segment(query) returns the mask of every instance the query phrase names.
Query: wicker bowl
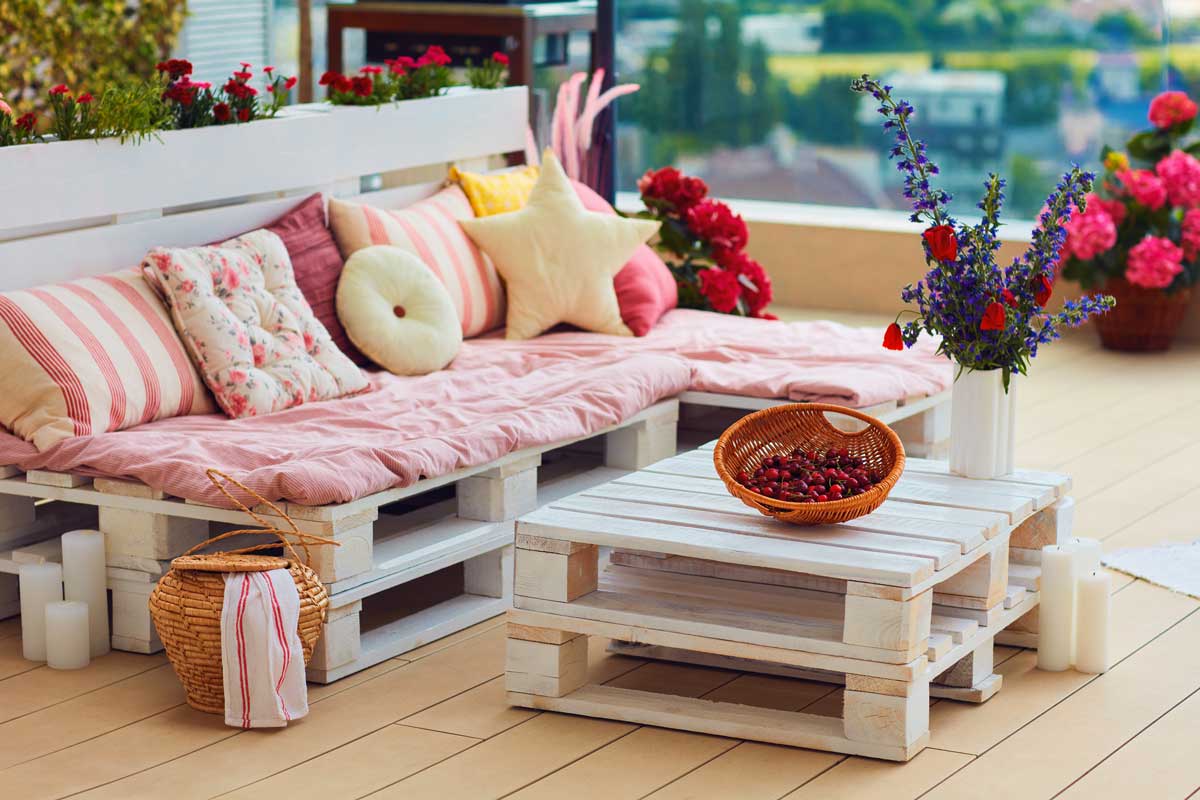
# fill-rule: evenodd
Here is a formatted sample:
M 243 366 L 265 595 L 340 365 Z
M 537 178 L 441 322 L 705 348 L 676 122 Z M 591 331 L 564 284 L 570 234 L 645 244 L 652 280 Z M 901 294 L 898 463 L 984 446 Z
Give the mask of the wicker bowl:
M 844 522 L 871 513 L 884 501 L 901 476 L 905 462 L 904 446 L 894 431 L 873 417 L 855 410 L 828 404 L 807 403 L 776 406 L 758 411 L 737 421 L 722 434 L 714 450 L 714 466 L 730 493 L 763 514 L 798 525 L 814 525 Z M 784 454 L 798 447 L 822 451 L 844 448 L 884 476 L 880 482 L 861 494 L 839 500 L 816 503 L 787 502 L 763 496 L 739 484 L 735 478 L 740 471 L 754 471 L 764 457 Z M 866 428 L 850 434 L 833 427 L 826 414 L 838 414 L 866 423 Z

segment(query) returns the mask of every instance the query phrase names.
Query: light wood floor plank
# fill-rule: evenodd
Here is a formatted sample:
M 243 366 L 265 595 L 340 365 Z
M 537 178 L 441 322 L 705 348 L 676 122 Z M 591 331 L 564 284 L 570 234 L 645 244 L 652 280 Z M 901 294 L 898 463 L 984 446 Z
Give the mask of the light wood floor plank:
M 931 746 L 975 754 L 983 753 L 1095 678 L 1070 670 L 1063 672 L 1047 672 L 1036 669 L 1036 651 L 1024 651 L 996 667 L 996 671 L 1004 677 L 1003 689 L 994 697 L 980 706 L 951 702 L 933 704 L 930 714 Z M 1114 661 L 1129 656 L 1168 627 L 1200 607 L 1197 601 L 1142 582 L 1137 582 L 1113 596 L 1112 643 Z
M 22 645 L 19 635 L 0 639 L 0 681 L 39 667 L 38 663 L 25 660 L 22 654 Z
M 1147 516 L 1179 501 L 1195 491 L 1198 482 L 1193 465 L 1200 456 L 1200 444 L 1192 444 L 1165 457 L 1153 470 L 1135 470 L 1121 478 L 1118 485 L 1092 495 L 1077 506 L 1075 529 L 1082 535 L 1105 539 L 1138 523 Z
M 691 771 L 735 746 L 736 740 L 656 728 L 643 727 L 613 742 L 509 796 L 513 800 L 558 800 L 569 797 L 573 800 L 636 800 Z
M 1107 757 L 1200 686 L 1200 613 L 1194 613 L 1113 668 L 1037 718 L 942 783 L 928 795 L 929 800 L 953 800 L 1049 797 L 1069 786 L 1074 779 Z
M 737 798 L 741 800 L 774 800 L 818 775 L 843 759 L 842 755 L 744 741 L 714 759 L 649 795 L 647 800 L 700 800 L 704 798 Z
M 555 714 L 541 714 L 527 722 L 516 726 L 450 759 L 398 782 L 369 796 L 373 800 L 445 800 L 461 798 L 473 800 L 494 800 L 522 788 L 633 731 L 635 726 L 609 721 L 581 718 Z
M 24 672 L 0 682 L 0 722 L 4 722 L 77 697 L 166 664 L 166 658 L 162 655 L 151 656 L 113 651 L 92 661 L 88 668 L 80 670 L 54 670 L 44 666 Z
M 20 617 L 13 617 L 5 620 L 0 620 L 0 639 L 16 636 L 20 634 Z
M 828 684 L 763 675 L 744 674 L 704 694 L 704 699 L 780 710 L 795 711 L 801 710 L 836 690 L 836 686 Z
M 786 800 L 872 800 L 877 797 L 892 800 L 907 800 L 918 797 L 956 770 L 961 768 L 973 760 L 970 755 L 928 748 L 911 761 L 903 764 L 853 757 L 846 759 L 786 796 Z
M 607 683 L 615 687 L 648 691 L 687 697 L 698 697 L 703 696 L 736 678 L 738 673 L 725 670 L 662 662 L 650 662 L 626 673 Z
M 1123 800 L 1127 798 L 1186 797 L 1200 785 L 1200 761 L 1196 757 L 1196 737 L 1200 727 L 1200 692 L 1193 694 L 1069 787 L 1060 797 L 1064 800 Z
M 505 697 L 505 678 L 500 676 L 401 720 L 404 725 L 482 739 L 496 735 L 537 715 L 536 711 L 508 706 Z
M 290 800 L 330 800 L 334 798 L 358 798 L 411 775 L 477 744 L 478 740 L 434 731 L 422 730 L 401 725 L 390 725 L 380 730 L 270 777 L 220 796 L 224 800 L 263 800 L 267 798 L 286 798 Z

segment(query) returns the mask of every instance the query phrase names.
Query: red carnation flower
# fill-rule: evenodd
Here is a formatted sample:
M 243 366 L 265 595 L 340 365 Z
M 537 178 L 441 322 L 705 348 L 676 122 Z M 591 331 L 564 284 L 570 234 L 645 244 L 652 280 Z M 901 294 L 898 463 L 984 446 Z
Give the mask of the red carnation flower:
M 335 92 L 346 93 L 350 92 L 352 88 L 352 81 L 347 77 L 342 75 L 338 75 L 333 84 L 333 88 Z
M 68 94 L 70 94 L 70 90 L 68 86 L 64 84 L 59 84 L 49 90 L 49 94 L 53 96 Z
M 904 349 L 904 342 L 901 328 L 898 323 L 893 322 L 885 331 L 882 346 L 887 349 L 899 351 Z
M 687 226 L 694 235 L 707 242 L 714 259 L 720 262 L 743 248 L 748 240 L 748 231 L 744 220 L 733 212 L 726 204 L 709 198 L 702 201 L 688 209 L 686 216 Z
M 366 76 L 360 76 L 351 79 L 351 87 L 354 94 L 360 97 L 370 97 L 373 92 L 373 82 L 371 78 Z
M 231 117 L 231 108 L 229 104 L 221 101 L 213 106 L 213 115 L 216 120 L 221 123 L 228 122 Z
M 1004 307 L 1000 302 L 993 301 L 986 308 L 980 323 L 980 330 L 988 331 L 991 330 L 1003 330 L 1006 323 L 1006 317 Z
M 242 71 L 249 71 L 252 65 L 248 62 L 239 62 L 241 67 Z
M 156 66 L 157 71 L 167 74 L 170 80 L 174 81 L 193 72 L 193 65 L 185 59 L 170 59 L 163 62 L 159 62 Z
M 1053 282 L 1044 274 L 1039 276 L 1036 282 L 1035 293 L 1035 301 L 1042 307 L 1046 306 L 1052 294 L 1053 288 Z
M 77 104 L 85 105 L 93 102 L 94 98 L 92 94 L 88 92 L 84 92 L 83 94 L 79 95 L 76 99 Z
M 638 189 L 644 199 L 661 201 L 670 205 L 673 210 L 682 214 L 706 197 L 708 188 L 704 181 L 698 178 L 685 176 L 675 167 L 665 167 L 658 170 L 648 170 L 638 182 Z
M 713 310 L 722 313 L 730 312 L 736 307 L 742 288 L 735 274 L 729 271 L 717 268 L 704 269 L 699 273 L 700 281 L 700 291 L 708 301 Z
M 27 112 L 18 118 L 14 123 L 15 127 L 25 131 L 30 134 L 35 130 L 37 122 L 37 118 L 34 112 Z
M 298 78 L 294 76 L 287 78 L 284 85 L 284 89 L 289 91 L 294 88 L 297 84 Z
M 425 53 L 417 62 L 417 66 L 424 66 L 428 64 L 433 64 L 443 66 L 450 64 L 451 60 L 442 47 L 437 45 L 433 45 L 428 47 Z
M 276 68 L 273 66 L 264 66 L 263 71 L 270 77 Z
M 957 241 L 953 226 L 947 225 L 937 225 L 924 231 L 923 236 L 933 259 L 940 262 L 954 262 L 957 257 Z
M 360 73 L 368 75 L 377 75 L 383 73 L 383 68 L 375 65 L 365 65 L 360 68 Z
M 342 77 L 340 73 L 332 71 L 325 71 L 319 79 L 319 86 L 325 86 L 332 85 L 338 77 Z
M 240 122 L 248 122 L 250 119 L 251 109 L 247 107 L 237 109 L 237 117 Z
M 492 54 L 491 59 L 495 62 L 500 64 L 507 65 L 510 63 L 509 57 L 504 53 L 497 51 Z
M 750 257 L 742 250 L 728 256 L 722 264 L 725 269 L 735 274 L 742 288 L 742 295 L 745 299 L 748 311 L 751 316 L 757 316 L 773 300 L 773 289 L 771 281 L 764 268 L 757 261 Z
M 244 83 L 253 77 L 253 73 L 246 71 L 234 72 L 232 76 L 240 82 Z

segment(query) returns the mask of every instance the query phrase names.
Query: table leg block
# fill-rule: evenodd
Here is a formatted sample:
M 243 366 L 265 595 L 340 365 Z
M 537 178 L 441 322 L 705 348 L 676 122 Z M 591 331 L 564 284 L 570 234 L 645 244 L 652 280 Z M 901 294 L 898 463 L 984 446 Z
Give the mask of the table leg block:
M 206 520 L 170 516 L 141 511 L 100 506 L 98 513 L 98 527 L 105 535 L 106 550 L 112 563 L 112 556 L 130 556 L 149 559 L 164 560 L 174 558 L 208 538 L 210 526 Z
M 676 455 L 677 442 L 677 409 L 674 414 L 657 419 L 648 419 L 605 435 L 605 464 L 610 467 L 632 470 L 642 469 L 656 462 Z
M 589 545 L 570 553 L 558 553 L 517 548 L 516 555 L 515 595 L 561 602 L 569 602 L 596 589 L 598 585 L 598 547 Z
M 930 635 L 933 594 L 931 590 L 905 601 L 897 601 L 852 595 L 846 595 L 843 643 L 903 651 L 924 650 Z
M 850 740 L 897 746 L 911 745 L 927 734 L 929 729 L 929 687 L 927 682 L 913 683 L 907 696 L 850 690 L 844 691 L 844 707 L 843 720 L 845 735 Z
M 480 475 L 461 479 L 456 486 L 458 514 L 462 518 L 493 522 L 510 520 L 537 508 L 537 465 L 511 474 L 490 474 L 501 472 L 496 470 Z
M 578 635 L 561 644 L 515 639 L 510 638 L 507 643 L 506 672 L 506 684 L 508 691 L 552 697 L 561 697 L 581 687 L 586 683 L 588 664 L 588 640 L 586 636 Z
M 1007 590 L 1009 558 L 1007 541 L 977 560 L 970 566 L 953 576 L 938 584 L 936 588 L 939 594 L 954 595 L 981 599 L 983 607 L 990 608 L 1003 601 Z
M 1075 501 L 1071 496 L 1064 496 L 1048 507 L 1037 512 L 1015 528 L 1010 538 L 1010 545 L 1015 548 L 1039 550 L 1043 547 L 1065 541 L 1071 537 L 1072 533 Z
M 993 656 L 994 651 L 993 642 L 989 640 L 981 645 L 971 653 L 961 659 L 934 679 L 935 683 L 942 685 L 961 688 L 969 688 L 980 684 L 992 674 L 994 661 Z

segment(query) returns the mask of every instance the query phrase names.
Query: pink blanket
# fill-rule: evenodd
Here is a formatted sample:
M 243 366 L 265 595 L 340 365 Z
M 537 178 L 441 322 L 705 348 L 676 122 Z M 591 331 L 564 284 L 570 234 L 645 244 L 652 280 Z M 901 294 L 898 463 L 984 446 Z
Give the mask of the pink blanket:
M 938 392 L 950 386 L 949 362 L 934 356 L 930 344 L 899 354 L 880 349 L 880 331 L 853 329 L 831 323 L 777 323 L 679 310 L 670 312 L 647 338 L 633 339 L 576 332 L 553 333 L 525 342 L 508 342 L 496 334 L 467 341 L 450 369 L 417 378 L 370 372 L 372 390 L 359 396 L 305 405 L 265 417 L 234 420 L 218 415 L 172 418 L 116 433 L 70 439 L 43 453 L 12 435 L 0 431 L 0 464 L 136 479 L 176 496 L 217 504 L 227 504 L 204 477 L 204 467 L 215 466 L 234 475 L 265 497 L 312 505 L 341 502 L 490 461 L 516 450 L 584 436 L 617 423 L 656 402 L 689 389 L 866 406 L 896 398 Z

